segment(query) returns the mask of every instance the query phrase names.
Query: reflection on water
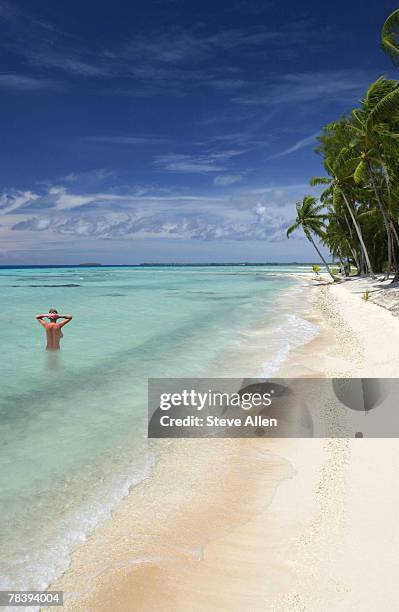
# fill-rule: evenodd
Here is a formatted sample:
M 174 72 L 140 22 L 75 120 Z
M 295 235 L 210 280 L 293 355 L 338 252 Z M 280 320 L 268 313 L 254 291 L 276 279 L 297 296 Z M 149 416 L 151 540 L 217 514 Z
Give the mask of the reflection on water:
M 59 369 L 61 365 L 62 361 L 62 351 L 44 351 L 45 358 L 44 361 L 45 368 L 51 372 L 53 372 Z

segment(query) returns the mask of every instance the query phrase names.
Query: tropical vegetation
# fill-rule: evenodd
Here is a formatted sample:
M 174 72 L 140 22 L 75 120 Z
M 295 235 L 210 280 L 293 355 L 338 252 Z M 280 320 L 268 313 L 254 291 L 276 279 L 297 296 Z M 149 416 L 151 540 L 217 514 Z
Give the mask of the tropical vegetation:
M 339 262 L 346 275 L 351 266 L 355 266 L 359 274 L 373 276 L 377 273 L 384 273 L 387 279 L 393 272 L 395 281 L 399 280 L 399 81 L 381 76 L 368 87 L 358 108 L 324 127 L 318 141 L 316 152 L 322 156 L 325 175 L 311 178 L 310 186 L 321 186 L 322 190 L 319 199 L 307 195 L 296 205 L 297 213 L 295 222 L 287 229 L 287 236 L 301 227 L 307 239 L 311 242 L 332 278 L 336 278 L 318 246 L 320 242 L 329 250 L 332 259 Z M 399 9 L 389 16 L 383 27 L 381 35 L 381 46 L 399 66 Z

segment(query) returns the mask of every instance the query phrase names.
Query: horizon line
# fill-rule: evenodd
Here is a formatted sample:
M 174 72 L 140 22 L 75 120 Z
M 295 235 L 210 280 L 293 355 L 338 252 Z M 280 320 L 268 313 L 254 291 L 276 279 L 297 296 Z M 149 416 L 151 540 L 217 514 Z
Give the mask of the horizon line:
M 298 261 L 282 262 L 276 261 L 264 262 L 255 261 L 231 262 L 228 261 L 224 262 L 146 262 L 136 263 L 116 264 L 106 263 L 106 264 L 94 262 L 86 263 L 71 263 L 43 264 L 0 264 L 0 269 L 9 268 L 46 268 L 69 267 L 145 267 L 156 266 L 160 267 L 181 266 L 254 266 L 271 265 L 275 266 L 280 265 L 319 265 L 319 262 L 304 262 Z

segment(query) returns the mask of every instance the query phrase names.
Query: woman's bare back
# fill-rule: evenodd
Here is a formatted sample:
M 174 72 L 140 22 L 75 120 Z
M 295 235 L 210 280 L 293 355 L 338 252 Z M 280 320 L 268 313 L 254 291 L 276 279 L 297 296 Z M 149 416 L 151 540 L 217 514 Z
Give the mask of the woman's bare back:
M 72 315 L 61 315 L 54 309 L 50 309 L 49 313 L 36 315 L 36 320 L 45 328 L 47 341 L 46 350 L 60 350 L 60 340 L 63 336 L 61 328 L 72 320 Z M 49 319 L 49 322 L 46 322 L 45 319 Z M 57 321 L 61 319 L 62 319 L 58 324 Z
M 46 333 L 47 341 L 46 350 L 60 350 L 60 340 L 62 337 L 62 333 L 59 324 L 55 323 L 47 323 L 46 326 Z

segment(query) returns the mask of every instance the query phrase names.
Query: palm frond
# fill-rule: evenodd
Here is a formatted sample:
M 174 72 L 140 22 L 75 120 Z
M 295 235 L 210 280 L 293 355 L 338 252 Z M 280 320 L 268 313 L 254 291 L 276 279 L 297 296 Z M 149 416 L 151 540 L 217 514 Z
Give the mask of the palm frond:
M 292 233 L 298 229 L 299 225 L 300 224 L 296 222 L 287 228 L 286 235 L 288 239 L 289 237 Z
M 342 194 L 339 188 L 335 188 L 333 191 L 333 203 L 335 210 L 339 209 L 339 208 L 342 204 L 343 199 Z
M 321 193 L 320 197 L 320 201 L 323 202 L 333 194 L 334 189 L 333 185 L 331 185 Z
M 383 97 L 374 107 L 370 112 L 367 118 L 365 126 L 367 131 L 373 130 L 377 124 L 389 119 L 395 111 L 397 111 L 399 107 L 399 83 L 395 89 Z
M 331 182 L 331 178 L 323 177 L 312 177 L 309 182 L 309 183 L 311 186 L 323 185 L 329 185 Z
M 374 208 L 373 208 L 366 211 L 362 212 L 358 215 L 359 219 L 368 218 L 373 217 L 374 218 L 379 216 L 379 212 L 378 209 Z
M 361 160 L 355 169 L 353 177 L 356 184 L 367 183 L 369 178 L 366 164 L 364 160 Z
M 383 50 L 391 57 L 395 64 L 397 64 L 399 60 L 399 9 L 397 9 L 387 18 L 383 26 L 381 34 L 381 45 Z
M 388 79 L 384 76 L 380 76 L 379 78 L 370 85 L 366 93 L 364 101 L 364 107 L 367 112 L 370 112 L 373 107 L 384 97 L 388 94 L 392 92 L 397 86 L 397 82 L 393 80 Z

